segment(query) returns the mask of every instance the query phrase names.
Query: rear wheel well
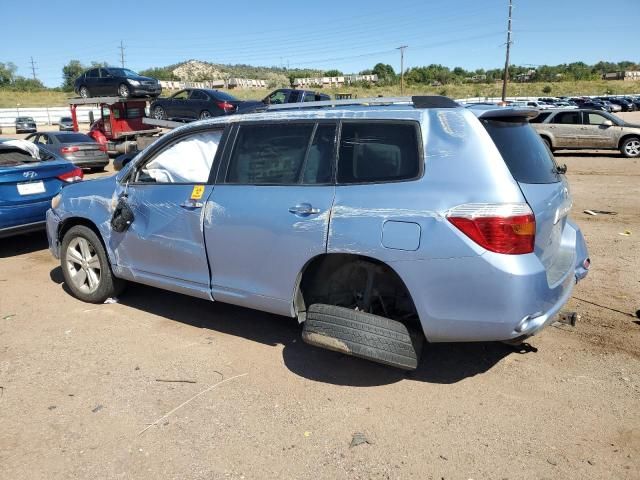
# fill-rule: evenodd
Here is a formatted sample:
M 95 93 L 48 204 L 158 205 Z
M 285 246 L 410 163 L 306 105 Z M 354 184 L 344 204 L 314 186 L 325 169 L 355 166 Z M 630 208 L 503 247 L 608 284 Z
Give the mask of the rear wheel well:
M 540 135 L 543 140 L 544 141 L 548 143 L 549 147 L 553 148 L 553 143 L 549 135 L 542 134 Z
M 399 275 L 388 265 L 378 260 L 366 256 L 350 254 L 327 254 L 316 257 L 308 263 L 302 273 L 296 297 L 296 309 L 301 322 L 306 318 L 306 310 L 311 304 L 318 303 L 341 306 L 371 313 L 395 320 L 416 328 L 422 331 L 415 306 L 409 291 Z

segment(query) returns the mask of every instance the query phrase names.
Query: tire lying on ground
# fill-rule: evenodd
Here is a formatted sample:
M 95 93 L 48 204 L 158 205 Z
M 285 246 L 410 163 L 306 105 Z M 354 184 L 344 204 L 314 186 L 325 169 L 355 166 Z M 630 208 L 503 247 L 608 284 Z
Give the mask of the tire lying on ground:
M 303 340 L 308 344 L 407 370 L 412 370 L 417 368 L 422 342 L 422 335 L 411 335 L 405 325 L 395 320 L 359 311 L 337 306 L 323 304 L 312 304 L 307 311 L 302 334 Z

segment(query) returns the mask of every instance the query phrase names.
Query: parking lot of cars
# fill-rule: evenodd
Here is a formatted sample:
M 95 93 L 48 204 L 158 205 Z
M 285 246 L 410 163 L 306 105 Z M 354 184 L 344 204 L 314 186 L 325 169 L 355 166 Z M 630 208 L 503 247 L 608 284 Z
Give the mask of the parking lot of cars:
M 505 478 L 518 471 L 531 478 L 634 478 L 640 453 L 637 404 L 640 397 L 640 325 L 636 316 L 640 287 L 638 180 L 640 160 L 604 150 L 561 151 L 556 144 L 556 164 L 566 164 L 573 200 L 572 214 L 585 235 L 593 265 L 590 279 L 577 285 L 567 307 L 583 316 L 576 328 L 556 323 L 517 349 L 500 343 L 427 344 L 417 370 L 408 373 L 304 345 L 296 319 L 202 300 L 132 283 L 126 293 L 94 306 L 74 299 L 65 267 L 51 257 L 43 231 L 0 240 L 0 336 L 5 339 L 0 364 L 1 405 L 6 415 L 0 438 L 0 459 L 9 478 L 78 476 L 215 478 L 316 477 L 320 466 L 326 478 L 425 478 L 458 477 L 463 464 L 465 478 Z M 246 169 L 232 167 L 242 156 L 230 156 L 226 190 L 238 188 L 232 180 L 247 179 Z M 279 262 L 272 250 L 245 270 L 259 269 L 267 260 Z M 137 218 L 151 219 L 152 211 L 163 217 L 161 207 L 137 213 Z M 640 113 L 620 113 L 628 123 L 640 122 Z M 109 201 L 86 191 L 94 207 Z M 86 264 L 75 263 L 75 272 L 91 268 L 91 249 Z M 406 251 L 406 235 L 388 237 L 387 242 L 401 242 Z M 169 228 L 157 234 L 160 239 L 184 230 Z M 355 166 L 340 173 L 356 177 L 363 172 Z M 402 171 L 398 166 L 383 164 L 378 172 Z M 305 163 L 321 177 L 321 169 L 304 155 Z M 235 253 L 222 254 L 215 264 L 233 259 Z M 250 238 L 239 237 L 228 245 L 237 247 Z M 33 292 L 30 298 L 15 295 L 16 290 Z M 462 288 L 459 301 L 463 306 L 467 301 Z M 238 148 L 249 148 L 239 135 Z M 284 214 L 293 216 L 306 214 L 298 210 Z M 371 137 L 354 131 L 353 138 Z M 87 173 L 88 179 L 106 175 Z M 230 216 L 232 209 L 218 202 Z

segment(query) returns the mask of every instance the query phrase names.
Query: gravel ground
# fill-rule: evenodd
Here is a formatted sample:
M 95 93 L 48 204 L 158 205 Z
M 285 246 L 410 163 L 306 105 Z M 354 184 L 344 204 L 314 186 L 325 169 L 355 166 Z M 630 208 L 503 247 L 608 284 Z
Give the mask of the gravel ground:
M 429 345 L 416 372 L 407 373 L 304 345 L 296 320 L 201 300 L 133 284 L 115 305 L 89 305 L 72 298 L 65 290 L 59 265 L 49 254 L 43 233 L 0 240 L 0 479 L 135 478 L 190 479 L 337 479 L 415 478 L 420 479 L 573 479 L 596 478 L 637 479 L 640 466 L 640 322 L 635 313 L 640 307 L 640 161 L 605 152 L 557 153 L 558 161 L 566 163 L 575 203 L 572 214 L 584 231 L 593 261 L 591 274 L 577 286 L 567 308 L 583 315 L 578 327 L 552 326 L 530 340 L 531 349 L 517 351 L 500 343 Z M 618 215 L 588 216 L 584 209 L 612 210 Z M 639 122 L 640 113 L 626 116 Z

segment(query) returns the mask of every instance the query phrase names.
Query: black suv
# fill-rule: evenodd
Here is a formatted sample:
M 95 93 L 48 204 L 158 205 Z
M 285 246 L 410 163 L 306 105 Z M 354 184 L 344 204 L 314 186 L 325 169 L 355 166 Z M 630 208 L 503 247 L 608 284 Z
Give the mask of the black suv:
M 89 69 L 75 80 L 74 89 L 77 94 L 84 98 L 88 98 L 94 96 L 102 96 L 139 97 L 156 97 L 161 94 L 162 88 L 157 80 L 152 78 L 141 76 L 131 70 L 125 68 L 107 67 Z

